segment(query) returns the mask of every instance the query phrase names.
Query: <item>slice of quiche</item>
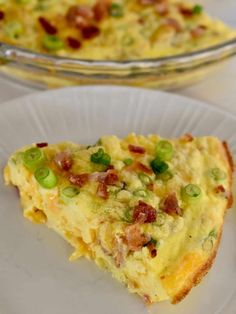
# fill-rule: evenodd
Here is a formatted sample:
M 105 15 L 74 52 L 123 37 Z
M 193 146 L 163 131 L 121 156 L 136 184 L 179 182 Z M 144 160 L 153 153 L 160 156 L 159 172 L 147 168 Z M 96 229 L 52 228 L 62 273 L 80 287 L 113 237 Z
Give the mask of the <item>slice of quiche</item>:
M 5 182 L 18 187 L 25 217 L 36 223 L 44 223 L 55 230 L 74 247 L 74 252 L 71 256 L 71 260 L 84 256 L 94 261 L 101 267 L 110 271 L 115 278 L 126 285 L 130 291 L 139 294 L 147 303 L 151 303 L 168 299 L 173 303 L 178 303 L 207 272 L 211 266 L 217 251 L 221 236 L 225 212 L 232 204 L 231 186 L 232 182 L 233 162 L 226 143 L 214 137 L 194 137 L 186 135 L 178 139 L 163 139 L 156 135 L 143 136 L 132 134 L 121 140 L 115 136 L 103 136 L 96 145 L 86 147 L 69 142 L 52 145 L 45 143 L 34 144 L 20 149 L 11 156 L 4 171 Z

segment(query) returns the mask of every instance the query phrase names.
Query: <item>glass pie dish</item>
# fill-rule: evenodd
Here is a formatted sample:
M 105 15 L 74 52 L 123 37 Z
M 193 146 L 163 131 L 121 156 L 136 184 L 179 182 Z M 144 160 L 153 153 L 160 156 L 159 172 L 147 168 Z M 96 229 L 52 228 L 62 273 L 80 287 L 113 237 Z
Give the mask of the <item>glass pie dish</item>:
M 183 54 L 153 59 L 131 60 L 120 61 L 112 60 L 90 60 L 61 57 L 46 54 L 38 53 L 1 42 L 0 43 L 0 70 L 2 75 L 12 79 L 16 79 L 20 82 L 43 88 L 53 88 L 74 85 L 113 84 L 165 89 L 174 89 L 189 85 L 194 83 L 218 68 L 227 59 L 236 54 L 236 37 L 205 49 Z M 210 15 L 219 19 L 230 26 L 236 29 L 236 23 L 234 17 L 234 12 L 236 12 L 236 4 L 235 0 L 226 0 L 223 2 L 220 0 L 203 0 L 198 2 L 204 5 L 207 11 Z

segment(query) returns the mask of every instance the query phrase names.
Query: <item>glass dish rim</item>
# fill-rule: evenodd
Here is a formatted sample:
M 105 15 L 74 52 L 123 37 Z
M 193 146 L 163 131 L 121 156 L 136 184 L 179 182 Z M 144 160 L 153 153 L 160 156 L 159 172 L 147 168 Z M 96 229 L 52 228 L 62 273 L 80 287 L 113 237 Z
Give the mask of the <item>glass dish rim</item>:
M 159 66 L 169 64 L 183 64 L 190 61 L 200 61 L 202 58 L 217 55 L 225 51 L 231 51 L 232 49 L 232 54 L 236 53 L 236 36 L 235 38 L 225 41 L 219 44 L 215 45 L 202 49 L 186 53 L 157 58 L 138 59 L 126 60 L 104 60 L 82 59 L 73 58 L 46 54 L 23 48 L 0 41 L 0 57 L 10 61 L 13 60 L 17 61 L 18 57 L 22 58 L 26 61 L 34 61 L 35 64 L 45 61 L 49 65 L 61 66 L 64 65 L 76 65 L 85 67 L 89 68 L 97 66 L 109 69 L 119 69 L 140 68 L 158 67 Z

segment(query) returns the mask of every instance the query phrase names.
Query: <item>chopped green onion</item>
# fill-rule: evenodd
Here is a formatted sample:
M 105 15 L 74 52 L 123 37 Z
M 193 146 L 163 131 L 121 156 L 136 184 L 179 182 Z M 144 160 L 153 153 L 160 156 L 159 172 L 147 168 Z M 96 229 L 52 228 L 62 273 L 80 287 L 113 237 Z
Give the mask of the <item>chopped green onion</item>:
M 102 148 L 99 148 L 97 152 L 92 154 L 90 158 L 91 162 L 98 164 L 102 164 L 107 166 L 109 165 L 111 161 L 111 158 L 107 153 L 106 154 Z
M 64 45 L 63 41 L 57 36 L 53 35 L 44 35 L 42 43 L 44 47 L 45 48 L 50 51 L 56 51 L 62 49 Z
M 121 191 L 121 187 L 113 186 L 109 186 L 108 188 L 108 192 L 113 195 L 115 195 Z
M 21 22 L 17 21 L 12 21 L 6 24 L 4 29 L 7 36 L 12 39 L 17 39 L 23 32 L 23 26 Z
M 210 170 L 210 176 L 216 181 L 220 181 L 226 179 L 226 173 L 220 169 L 218 168 L 214 168 Z
M 121 5 L 117 3 L 112 3 L 109 9 L 109 12 L 110 16 L 115 17 L 122 17 L 124 14 L 122 5 Z
M 124 160 L 123 161 L 126 166 L 127 164 L 127 166 L 132 164 L 133 163 L 133 159 L 129 158 L 128 158 Z
M 23 153 L 23 163 L 26 168 L 32 172 L 34 172 L 34 171 L 45 163 L 45 156 L 42 150 L 36 147 L 34 147 L 27 150 Z
M 62 191 L 62 195 L 69 198 L 72 198 L 79 194 L 79 189 L 77 187 L 73 186 L 67 186 L 69 187 L 65 187 Z
M 207 237 L 204 241 L 202 245 L 203 250 L 206 251 L 211 251 L 213 247 L 213 241 L 211 237 Z
M 203 12 L 203 7 L 201 5 L 197 4 L 193 7 L 192 13 L 193 11 L 193 14 L 199 15 L 200 14 Z
M 40 185 L 44 188 L 49 189 L 54 188 L 57 184 L 58 181 L 56 176 L 53 171 L 50 168 L 44 167 L 36 170 L 34 174 L 35 178 Z
M 210 237 L 212 237 L 216 239 L 217 237 L 217 231 L 214 229 L 210 231 L 209 236 Z
M 172 159 L 173 155 L 173 145 L 169 142 L 164 140 L 160 140 L 157 145 L 156 150 L 157 157 L 159 157 L 159 159 L 168 161 Z
M 158 211 L 157 216 L 156 220 L 155 225 L 159 227 L 163 226 L 166 220 L 166 217 L 164 213 L 159 212 Z
M 124 213 L 123 220 L 128 223 L 131 223 L 133 220 L 132 211 L 133 210 L 129 208 L 127 209 L 126 209 Z
M 133 194 L 135 196 L 144 198 L 148 196 L 148 194 L 146 190 L 142 189 L 138 189 L 134 191 Z
M 201 191 L 200 187 L 199 187 L 196 185 L 193 184 L 189 184 L 183 188 L 182 191 L 182 196 L 184 200 L 186 200 L 199 199 L 201 195 Z
M 151 183 L 152 183 L 152 179 L 147 175 L 144 173 L 139 173 L 138 176 L 140 180 L 143 184 L 147 185 Z
M 158 158 L 154 159 L 150 164 L 150 165 L 153 171 L 156 175 L 163 173 L 168 170 L 169 167 L 167 163 L 163 161 Z
M 165 172 L 158 175 L 157 178 L 158 179 L 162 180 L 163 181 L 167 181 L 173 178 L 173 174 L 168 170 L 166 171 Z

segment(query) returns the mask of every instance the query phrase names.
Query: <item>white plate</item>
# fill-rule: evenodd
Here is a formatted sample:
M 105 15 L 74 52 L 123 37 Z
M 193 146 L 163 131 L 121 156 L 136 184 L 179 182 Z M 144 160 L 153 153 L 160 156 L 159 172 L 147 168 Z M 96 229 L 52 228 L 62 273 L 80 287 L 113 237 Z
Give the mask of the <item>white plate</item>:
M 159 92 L 117 87 L 80 87 L 41 93 L 15 100 L 0 106 L 0 166 L 3 167 L 9 155 L 17 148 L 29 143 L 46 141 L 51 143 L 63 140 L 71 140 L 81 143 L 94 143 L 102 134 L 113 134 L 123 136 L 132 131 L 143 134 L 158 133 L 164 136 L 178 136 L 188 131 L 196 135 L 215 135 L 228 141 L 234 154 L 236 154 L 236 118 L 193 100 Z M 69 245 L 52 231 L 42 226 L 33 225 L 22 217 L 18 196 L 14 190 L 4 187 L 2 177 L 0 184 L 0 313 L 7 314 L 133 314 L 146 314 L 147 310 L 138 297 L 131 294 L 108 274 L 97 268 L 94 264 L 83 259 L 73 263 L 66 260 L 72 250 Z M 158 304 L 150 309 L 150 313 L 181 314 L 236 314 L 236 217 L 235 210 L 230 210 L 227 215 L 222 242 L 215 264 L 208 275 L 198 287 L 193 289 L 189 296 L 178 305 L 174 306 L 167 302 Z

